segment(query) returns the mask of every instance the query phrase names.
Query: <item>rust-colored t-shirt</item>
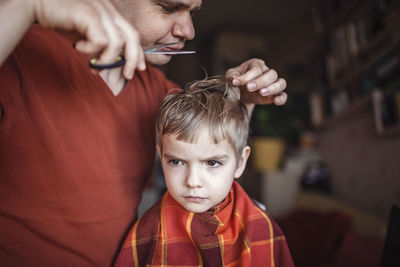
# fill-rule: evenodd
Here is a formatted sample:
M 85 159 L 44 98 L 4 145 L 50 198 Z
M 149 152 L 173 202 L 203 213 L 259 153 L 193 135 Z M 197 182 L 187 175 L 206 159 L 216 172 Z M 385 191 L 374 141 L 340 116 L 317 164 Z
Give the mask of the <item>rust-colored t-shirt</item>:
M 0 266 L 109 266 L 116 254 L 125 234 L 134 221 L 144 185 L 151 174 L 154 156 L 154 125 L 157 108 L 168 90 L 177 86 L 165 78 L 160 71 L 149 66 L 146 71 L 135 74 L 135 78 L 129 81 L 124 89 L 118 96 L 114 96 L 100 76 L 91 74 L 87 59 L 74 50 L 71 43 L 56 33 L 34 25 L 0 69 Z

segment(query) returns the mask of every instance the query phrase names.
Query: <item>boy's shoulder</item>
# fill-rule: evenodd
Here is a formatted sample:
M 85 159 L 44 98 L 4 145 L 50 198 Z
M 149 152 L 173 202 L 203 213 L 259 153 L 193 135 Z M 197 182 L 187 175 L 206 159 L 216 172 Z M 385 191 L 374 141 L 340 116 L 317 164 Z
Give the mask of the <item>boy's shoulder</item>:
M 262 230 L 267 236 L 264 238 L 283 237 L 283 234 L 279 226 L 271 216 L 269 216 L 267 209 L 265 205 L 250 197 L 241 186 L 240 184 L 235 181 L 233 185 L 233 189 L 235 192 L 235 206 L 236 212 L 242 215 L 242 218 L 245 218 L 247 231 L 254 232 L 254 234 L 258 239 L 259 231 Z
M 137 226 L 141 228 L 139 232 L 140 232 L 144 231 L 153 233 L 159 229 L 160 222 L 160 218 L 162 202 L 162 198 L 161 198 L 152 206 L 140 217 L 136 223 Z

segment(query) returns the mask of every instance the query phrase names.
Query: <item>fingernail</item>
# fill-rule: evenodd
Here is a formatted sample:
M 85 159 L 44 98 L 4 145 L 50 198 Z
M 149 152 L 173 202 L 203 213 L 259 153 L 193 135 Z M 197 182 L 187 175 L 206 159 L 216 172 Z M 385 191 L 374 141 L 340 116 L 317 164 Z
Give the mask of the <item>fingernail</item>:
M 134 72 L 129 72 L 131 73 L 128 73 L 127 77 L 128 79 L 132 79 L 134 74 Z
M 142 71 L 146 70 L 146 65 L 145 61 L 142 61 L 140 64 L 139 70 L 140 69 Z
M 262 95 L 266 95 L 270 94 L 270 89 L 266 88 L 261 89 L 260 91 Z
M 256 89 L 256 83 L 252 82 L 253 83 L 249 83 L 247 87 L 248 87 L 249 90 L 253 90 Z
M 235 86 L 239 86 L 240 85 L 240 81 L 238 79 L 234 79 L 232 82 L 233 85 Z
M 232 75 L 231 73 L 231 78 L 234 78 L 239 76 L 239 73 L 233 73 Z

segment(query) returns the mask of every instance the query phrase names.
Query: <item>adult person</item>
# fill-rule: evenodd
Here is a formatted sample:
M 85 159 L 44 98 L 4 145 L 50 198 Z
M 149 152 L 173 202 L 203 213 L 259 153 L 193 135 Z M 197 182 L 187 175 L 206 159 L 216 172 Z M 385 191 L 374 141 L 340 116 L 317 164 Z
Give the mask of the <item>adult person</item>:
M 195 35 L 190 14 L 201 6 L 202 0 L 3 0 L 0 5 L 0 132 L 0 264 L 6 266 L 110 266 L 125 233 L 133 223 L 144 185 L 150 175 L 154 156 L 154 122 L 157 109 L 167 91 L 177 86 L 151 65 L 167 64 L 171 57 L 166 55 L 143 55 L 143 48 L 156 44 L 179 42 L 168 49 L 178 50 Z M 286 82 L 260 60 L 252 59 L 227 71 L 226 75 L 232 79 L 234 84 L 243 87 L 242 96 L 247 102 L 284 104 L 287 97 L 284 91 Z M 122 52 L 127 60 L 124 67 L 93 73 L 88 66 L 88 58 L 97 57 L 99 65 L 112 62 Z

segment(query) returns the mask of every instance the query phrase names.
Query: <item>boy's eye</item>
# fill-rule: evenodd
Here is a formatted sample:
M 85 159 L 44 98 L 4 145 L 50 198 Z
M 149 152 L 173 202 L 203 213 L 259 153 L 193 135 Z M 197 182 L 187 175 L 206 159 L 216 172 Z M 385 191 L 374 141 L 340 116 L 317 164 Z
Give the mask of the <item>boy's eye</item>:
M 216 167 L 222 165 L 220 162 L 214 160 L 211 160 L 207 161 L 206 165 L 210 167 Z
M 169 160 L 168 163 L 172 165 L 177 166 L 182 165 L 182 162 L 181 161 L 176 159 L 171 159 L 173 160 Z

